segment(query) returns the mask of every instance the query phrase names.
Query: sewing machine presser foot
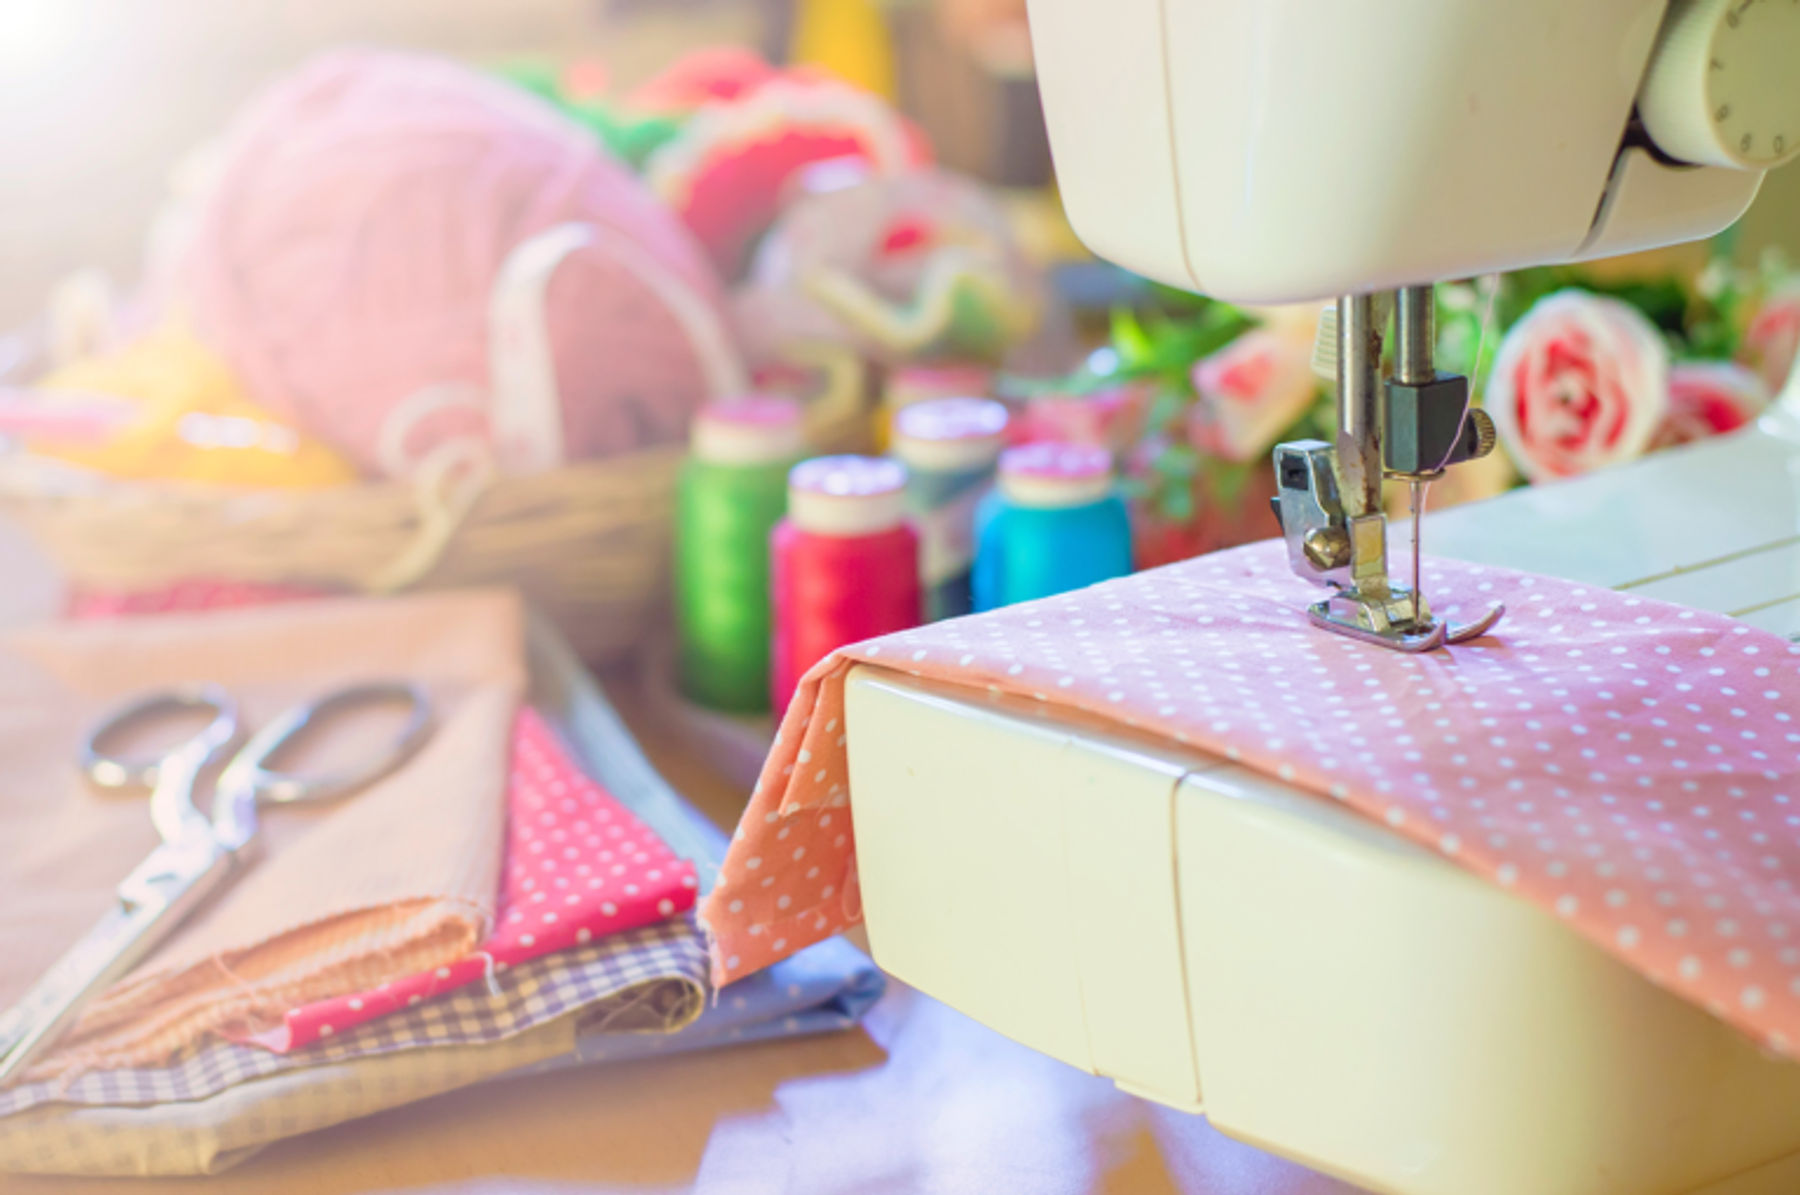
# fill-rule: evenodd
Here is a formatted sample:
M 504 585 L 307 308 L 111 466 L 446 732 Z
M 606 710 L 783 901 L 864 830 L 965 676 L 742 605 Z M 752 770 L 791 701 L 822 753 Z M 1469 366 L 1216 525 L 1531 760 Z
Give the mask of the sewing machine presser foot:
M 1488 633 L 1503 617 L 1506 611 L 1503 603 L 1496 603 L 1474 622 L 1458 625 L 1436 618 L 1428 618 L 1423 622 L 1394 626 L 1384 631 L 1369 628 L 1352 616 L 1347 617 L 1334 611 L 1333 605 L 1343 598 L 1329 598 L 1308 607 L 1308 618 L 1313 625 L 1350 638 L 1410 654 L 1426 652 L 1476 639 Z

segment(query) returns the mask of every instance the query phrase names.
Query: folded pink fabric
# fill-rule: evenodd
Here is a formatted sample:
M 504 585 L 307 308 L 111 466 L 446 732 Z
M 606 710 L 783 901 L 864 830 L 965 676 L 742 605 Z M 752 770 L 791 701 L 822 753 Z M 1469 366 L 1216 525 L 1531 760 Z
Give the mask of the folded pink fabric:
M 664 920 L 692 908 L 697 890 L 697 872 L 616 799 L 576 766 L 541 715 L 525 706 L 515 719 L 508 790 L 507 847 L 493 932 L 470 955 L 436 968 L 382 983 L 378 988 L 314 1002 L 289 1011 L 279 1027 L 244 1039 L 283 1054 L 376 1018 L 412 1006 L 539 957 Z
M 1336 799 L 1543 907 L 1656 983 L 1698 1003 L 1782 1053 L 1800 1043 L 1800 757 L 1800 646 L 1717 615 L 1551 579 L 1442 560 L 1427 565 L 1427 590 L 1449 614 L 1505 599 L 1512 612 L 1491 637 L 1445 651 L 1409 657 L 1312 628 L 1298 611 L 1318 593 L 1289 573 L 1280 543 L 1261 543 L 1030 604 L 911 630 L 844 650 L 811 670 L 791 706 L 703 916 L 714 940 L 714 980 L 722 985 L 853 923 L 858 911 L 843 720 L 843 678 L 855 660 L 980 690 L 1017 693 L 1158 733 Z

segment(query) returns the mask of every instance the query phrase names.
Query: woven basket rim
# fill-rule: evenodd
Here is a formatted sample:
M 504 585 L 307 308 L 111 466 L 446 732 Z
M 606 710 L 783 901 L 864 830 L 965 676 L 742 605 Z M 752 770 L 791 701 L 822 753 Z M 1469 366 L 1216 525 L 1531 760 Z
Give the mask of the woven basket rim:
M 8 472 L 4 458 L 0 458 L 0 502 L 112 500 L 122 497 L 228 501 L 249 498 L 265 498 L 298 502 L 314 496 L 411 491 L 413 482 L 401 478 L 363 478 L 347 483 L 323 487 L 242 485 L 182 479 L 146 479 L 122 478 L 70 467 L 74 478 L 64 487 L 35 487 Z M 614 472 L 629 472 L 676 463 L 687 453 L 685 444 L 672 443 L 635 449 L 626 453 L 567 463 L 558 468 L 530 474 L 503 474 L 495 477 L 491 488 L 516 488 Z

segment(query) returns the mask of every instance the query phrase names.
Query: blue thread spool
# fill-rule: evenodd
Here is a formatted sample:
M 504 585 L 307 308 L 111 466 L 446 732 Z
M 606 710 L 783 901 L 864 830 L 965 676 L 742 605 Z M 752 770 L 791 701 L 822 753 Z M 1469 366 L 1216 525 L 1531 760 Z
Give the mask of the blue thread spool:
M 1131 539 L 1127 508 L 1115 488 L 1110 455 L 1103 448 L 1054 443 L 1039 443 L 1007 450 L 1000 459 L 998 487 L 983 502 L 977 521 L 977 555 L 973 578 L 974 609 L 982 611 L 1065 592 L 1128 574 L 1131 570 Z
M 892 454 L 908 467 L 907 506 L 920 537 L 920 575 L 925 594 L 925 616 L 928 622 L 967 614 L 973 609 L 972 590 L 977 505 L 991 490 L 1009 419 L 1004 405 L 984 398 L 955 397 L 931 400 L 908 406 L 896 413 Z

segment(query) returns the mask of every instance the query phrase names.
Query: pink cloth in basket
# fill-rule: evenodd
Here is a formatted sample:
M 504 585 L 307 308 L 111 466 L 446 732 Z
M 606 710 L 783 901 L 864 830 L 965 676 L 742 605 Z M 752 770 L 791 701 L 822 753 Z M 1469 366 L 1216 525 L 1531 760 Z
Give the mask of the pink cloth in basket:
M 503 970 L 535 958 L 666 919 L 693 907 L 698 880 L 692 863 L 679 857 L 633 814 L 573 764 L 543 717 L 527 706 L 516 718 L 508 796 L 508 845 L 493 931 L 477 952 L 451 964 L 383 984 L 379 989 L 316 1002 L 287 1012 L 281 1027 L 248 1040 L 282 1054 L 482 979 L 490 967 Z
M 1800 724 L 1800 646 L 1727 618 L 1568 582 L 1448 561 L 1428 562 L 1427 589 L 1442 610 L 1468 618 L 1491 600 L 1505 600 L 1511 612 L 1488 639 L 1413 657 L 1313 629 L 1299 612 L 1318 592 L 1289 574 L 1280 543 L 1260 543 L 1030 604 L 915 629 L 845 649 L 810 670 L 789 710 L 703 915 L 714 941 L 714 981 L 723 985 L 854 923 L 859 913 L 845 746 L 843 678 L 857 660 L 952 684 L 1033 697 L 1167 736 L 1334 798 L 1544 908 L 1646 976 L 1785 1054 L 1800 1037 Z
M 332 596 L 330 591 L 312 587 L 273 583 L 195 578 L 152 589 L 132 590 L 74 589 L 67 598 L 66 613 L 72 620 L 225 609 L 311 599 Z

